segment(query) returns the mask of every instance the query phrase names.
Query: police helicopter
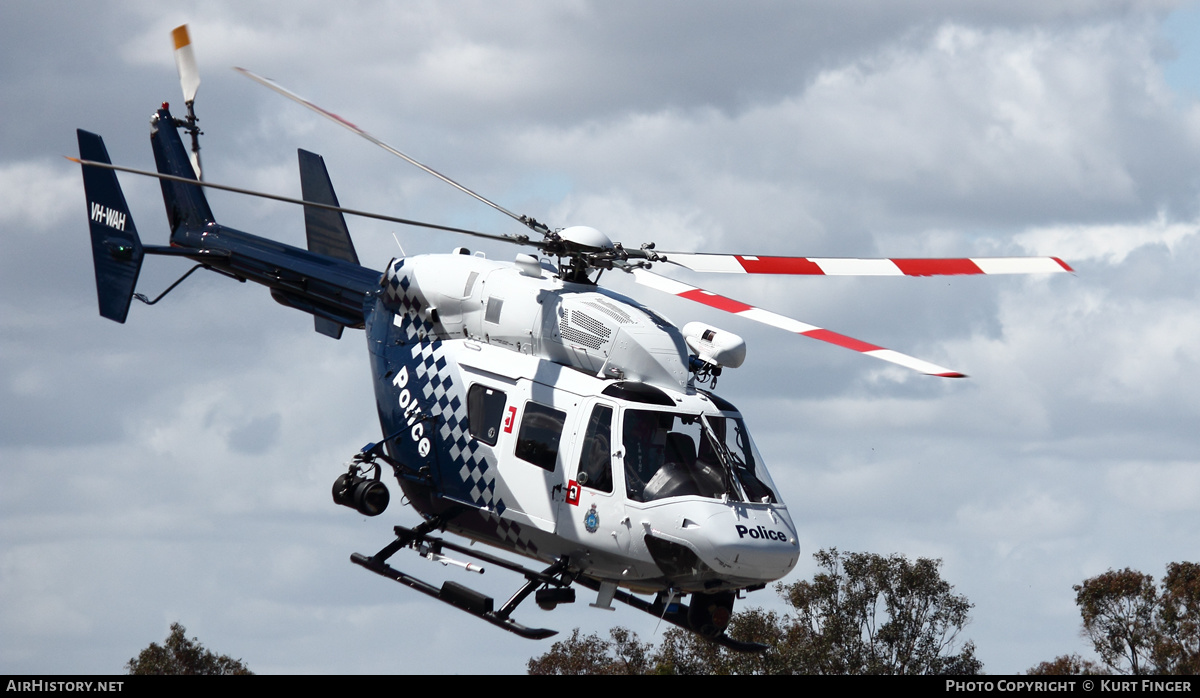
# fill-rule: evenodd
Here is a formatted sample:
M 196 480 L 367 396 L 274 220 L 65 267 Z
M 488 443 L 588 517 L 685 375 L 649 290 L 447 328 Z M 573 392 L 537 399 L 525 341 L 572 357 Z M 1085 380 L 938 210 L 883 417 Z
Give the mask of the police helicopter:
M 100 135 L 77 131 L 101 316 L 124 323 L 133 297 L 152 305 L 199 268 L 266 286 L 278 303 L 313 315 L 317 332 L 339 340 L 345 328 L 363 329 L 383 437 L 356 452 L 332 487 L 333 501 L 371 517 L 385 512 L 391 498 L 383 473 L 389 472 L 423 523 L 394 529 L 395 537 L 373 555 L 352 554 L 352 562 L 526 638 L 546 638 L 556 631 L 519 624 L 513 613 L 530 595 L 544 610 L 576 601 L 575 586 L 594 592 L 593 606 L 609 610 L 618 601 L 741 651 L 763 649 L 725 635 L 736 597 L 786 576 L 800 556 L 796 528 L 739 409 L 713 392 L 718 375 L 744 363 L 746 343 L 732 332 L 696 321 L 679 328 L 646 305 L 600 286 L 604 271 L 627 273 L 639 284 L 934 376 L 961 377 L 956 371 L 785 317 L 658 274 L 674 266 L 705 273 L 914 276 L 1070 272 L 1058 258 L 868 259 L 802 258 L 659 251 L 652 242 L 629 248 L 586 225 L 554 228 L 500 206 L 332 113 L 245 69 L 239 72 L 334 121 L 525 226 L 520 234 L 489 234 L 340 207 L 321 156 L 300 149 L 301 201 L 202 181 L 194 101 L 199 79 L 185 25 L 173 33 L 188 116 L 177 119 L 165 102 L 150 118 L 150 137 L 157 173 L 113 165 Z M 360 265 L 343 214 L 364 216 L 512 244 L 525 250 L 502 262 L 460 247 L 450 253 L 395 258 L 381 271 Z M 300 249 L 218 224 L 204 193 L 206 186 L 303 204 L 308 248 Z M 524 582 L 504 604 L 453 580 L 435 586 L 390 565 L 402 549 L 477 573 L 487 564 L 523 575 Z M 170 227 L 169 247 L 142 243 L 116 176 L 116 170 L 159 178 Z M 153 301 L 134 290 L 146 255 L 183 256 L 197 264 Z M 446 533 L 536 560 L 535 568 L 446 538 Z M 190 154 L 179 132 L 191 135 Z

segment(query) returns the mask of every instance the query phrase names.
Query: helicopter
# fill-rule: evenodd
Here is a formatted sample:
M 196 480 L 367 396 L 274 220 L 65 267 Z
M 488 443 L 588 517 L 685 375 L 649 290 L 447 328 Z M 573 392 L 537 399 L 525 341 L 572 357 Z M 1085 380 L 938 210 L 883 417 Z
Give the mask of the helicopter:
M 617 601 L 742 652 L 765 649 L 725 634 L 737 599 L 786 576 L 799 561 L 798 531 L 739 410 L 714 392 L 718 377 L 746 361 L 746 342 L 733 332 L 697 321 L 678 328 L 653 308 L 599 284 L 605 272 L 629 274 L 637 284 L 930 375 L 958 379 L 960 372 L 789 318 L 657 273 L 675 267 L 706 273 L 917 276 L 1072 272 L 1056 257 L 929 259 L 837 259 L 661 251 L 652 242 L 627 247 L 588 225 L 552 228 L 530 216 L 518 215 L 389 145 L 347 120 L 241 67 L 238 72 L 342 126 L 523 225 L 522 233 L 497 235 L 341 207 L 321 155 L 298 150 L 301 200 L 203 181 L 194 103 L 199 81 L 186 25 L 172 32 L 188 116 L 177 119 L 164 102 L 149 119 L 155 173 L 114 165 L 99 134 L 77 131 L 100 315 L 124 324 L 134 298 L 152 306 L 199 268 L 266 286 L 277 303 L 313 315 L 315 332 L 340 340 L 346 328 L 364 331 L 382 437 L 356 451 L 332 484 L 332 501 L 369 517 L 384 514 L 393 498 L 384 477 L 386 470 L 422 521 L 414 527 L 394 526 L 394 538 L 372 555 L 351 554 L 351 562 L 527 639 L 544 639 L 557 631 L 518 623 L 513 614 L 531 595 L 542 610 L 576 602 L 576 586 L 595 594 L 592 606 L 610 610 Z M 448 253 L 394 257 L 382 271 L 361 265 L 344 216 L 365 216 L 453 234 L 509 243 L 520 249 L 509 262 L 458 246 Z M 287 201 L 304 207 L 307 250 L 218 224 L 204 192 L 207 187 Z M 477 574 L 487 565 L 514 572 L 525 580 L 504 603 L 454 580 L 436 586 L 391 565 L 401 550 Z M 116 175 L 119 171 L 159 178 L 170 229 L 169 246 L 143 244 Z M 134 291 L 146 255 L 186 257 L 197 264 L 153 300 Z M 475 548 L 473 542 L 533 560 L 538 567 Z M 190 153 L 180 132 L 191 136 Z

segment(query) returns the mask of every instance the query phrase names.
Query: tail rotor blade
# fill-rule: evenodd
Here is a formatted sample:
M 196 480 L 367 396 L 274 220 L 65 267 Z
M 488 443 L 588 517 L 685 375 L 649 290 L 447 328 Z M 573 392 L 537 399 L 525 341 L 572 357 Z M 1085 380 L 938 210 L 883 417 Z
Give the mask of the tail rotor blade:
M 200 80 L 193 50 L 191 43 L 187 25 L 182 25 L 171 31 L 174 44 L 174 55 L 184 96 L 185 103 L 191 104 L 194 100 L 199 86 Z
M 632 273 L 638 283 L 672 295 L 684 298 L 755 321 L 861 353 L 929 375 L 941 377 L 962 378 L 965 374 L 907 355 L 881 347 L 743 303 L 739 301 L 641 269 L 633 269 Z
M 175 49 L 174 54 L 182 88 L 187 112 L 184 128 L 190 134 L 192 147 L 189 158 L 197 178 L 203 180 L 200 158 L 200 149 L 198 138 L 202 132 L 198 126 L 194 110 L 194 103 L 200 80 L 187 25 L 182 25 L 171 31 Z

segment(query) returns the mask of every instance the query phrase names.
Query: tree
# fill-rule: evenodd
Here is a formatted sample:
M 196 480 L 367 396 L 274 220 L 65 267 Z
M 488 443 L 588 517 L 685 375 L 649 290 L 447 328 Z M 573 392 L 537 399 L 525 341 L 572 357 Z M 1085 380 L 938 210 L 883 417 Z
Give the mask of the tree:
M 661 645 L 653 655 L 654 673 L 674 675 L 756 675 L 804 673 L 798 664 L 789 637 L 789 621 L 775 612 L 752 608 L 734 614 L 726 631 L 728 635 L 741 641 L 763 643 L 769 649 L 761 653 L 747 653 L 730 651 L 699 635 L 681 628 L 673 628 L 664 633 Z
M 1155 613 L 1158 601 L 1156 589 L 1151 576 L 1127 568 L 1121 571 L 1110 570 L 1073 587 L 1083 620 L 1083 630 L 1104 663 L 1118 673 L 1142 674 L 1147 672 L 1155 634 Z
M 1157 671 L 1164 674 L 1200 675 L 1200 563 L 1181 562 L 1169 564 L 1161 585 L 1157 618 L 1159 631 L 1153 646 L 1152 655 Z
M 538 658 L 531 658 L 527 665 L 529 675 L 638 675 L 647 673 L 650 666 L 648 658 L 651 645 L 638 641 L 636 633 L 622 627 L 617 627 L 610 630 L 611 641 L 606 641 L 594 633 L 585 637 L 580 637 L 580 630 L 576 628 L 569 639 L 554 643 L 550 651 Z
M 1105 675 L 1112 674 L 1109 670 L 1090 660 L 1085 659 L 1076 654 L 1060 656 L 1049 662 L 1042 662 L 1027 671 L 1027 675 L 1048 675 L 1052 676 L 1071 675 Z
M 1167 564 L 1167 573 L 1157 588 L 1151 576 L 1128 568 L 1120 571 L 1110 570 L 1073 587 L 1083 622 L 1083 634 L 1090 640 L 1104 667 L 1072 655 L 1036 665 L 1029 673 L 1040 673 L 1195 674 L 1200 673 L 1200 564 L 1188 562 Z
M 977 674 L 983 668 L 970 641 L 959 647 L 956 639 L 968 620 L 970 602 L 939 576 L 940 561 L 921 558 L 912 563 L 899 554 L 888 557 L 863 553 L 841 554 L 835 549 L 814 555 L 822 569 L 813 579 L 775 588 L 794 610 L 794 616 L 753 609 L 734 614 L 727 632 L 734 639 L 762 643 L 769 648 L 763 653 L 735 653 L 682 628 L 668 631 L 657 651 L 633 638 L 624 645 L 638 648 L 637 657 L 650 657 L 642 672 L 678 674 Z M 555 644 L 549 653 L 529 662 L 530 672 L 535 673 L 624 673 L 641 665 L 620 657 L 633 654 L 618 643 L 609 643 L 594 635 L 580 639 L 578 629 L 569 640 Z
M 186 628 L 177 622 L 171 624 L 171 632 L 163 646 L 153 642 L 135 658 L 130 659 L 125 667 L 130 675 L 253 675 L 240 659 L 235 660 L 225 655 L 218 656 L 203 647 L 195 636 L 190 640 L 186 638 Z
M 835 674 L 976 674 L 983 668 L 970 641 L 957 650 L 957 637 L 968 621 L 971 604 L 965 596 L 952 593 L 953 587 L 939 576 L 940 560 L 921 558 L 912 563 L 898 553 L 887 557 L 864 553 L 841 554 L 835 549 L 814 554 L 823 571 L 816 574 L 812 582 L 802 581 L 779 589 L 797 613 L 792 635 L 801 641 L 802 663 L 810 673 Z

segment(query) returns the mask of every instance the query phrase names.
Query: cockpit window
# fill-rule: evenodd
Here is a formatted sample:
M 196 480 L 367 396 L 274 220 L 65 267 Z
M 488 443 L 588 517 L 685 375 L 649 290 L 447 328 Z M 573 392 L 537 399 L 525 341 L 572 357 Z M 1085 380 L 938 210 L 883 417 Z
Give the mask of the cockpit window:
M 579 485 L 595 490 L 612 493 L 612 471 L 611 426 L 613 409 L 605 405 L 595 405 L 588 423 L 576 478 Z
M 645 410 L 625 410 L 622 433 L 627 495 L 633 501 L 646 502 L 677 496 L 725 497 L 734 501 L 777 502 L 778 498 L 741 419 L 712 415 L 705 416 Z
M 710 442 L 723 455 L 738 482 L 743 493 L 750 502 L 774 503 L 778 501 L 773 485 L 742 419 L 706 415 L 703 419 L 712 437 Z

